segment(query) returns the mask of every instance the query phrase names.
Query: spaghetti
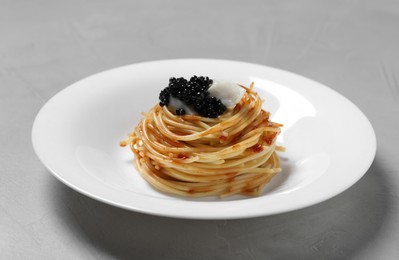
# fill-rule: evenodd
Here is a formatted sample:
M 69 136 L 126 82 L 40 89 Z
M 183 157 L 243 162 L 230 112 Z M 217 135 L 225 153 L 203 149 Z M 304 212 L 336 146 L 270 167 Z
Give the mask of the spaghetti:
M 253 82 L 249 88 L 243 87 L 245 92 L 240 102 L 233 108 L 228 109 L 225 113 L 216 118 L 210 118 L 194 115 L 176 116 L 165 106 L 156 105 L 143 117 L 133 133 L 129 134 L 128 139 L 121 142 L 121 146 L 129 145 L 135 156 L 135 164 L 142 177 L 158 190 L 171 194 L 188 197 L 220 196 L 224 197 L 236 194 L 241 194 L 254 196 L 260 195 L 264 187 L 277 173 L 281 171 L 279 158 L 276 152 L 284 149 L 276 144 L 276 140 L 282 125 L 269 120 L 270 114 L 262 109 L 262 101 L 256 92 L 253 92 Z

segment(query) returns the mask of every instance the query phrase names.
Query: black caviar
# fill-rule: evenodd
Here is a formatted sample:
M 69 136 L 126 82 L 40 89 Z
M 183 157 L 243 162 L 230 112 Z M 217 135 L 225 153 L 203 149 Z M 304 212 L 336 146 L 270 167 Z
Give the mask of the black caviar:
M 185 115 L 186 113 L 184 109 L 183 108 L 179 108 L 177 109 L 176 110 L 176 115 Z
M 211 118 L 215 118 L 224 113 L 227 108 L 220 100 L 215 97 L 209 95 L 208 89 L 213 82 L 212 80 L 207 77 L 199 76 L 201 77 L 192 76 L 189 81 L 183 78 L 177 78 L 173 77 L 169 79 L 169 83 L 167 87 L 160 92 L 159 97 L 160 102 L 158 103 L 162 106 L 169 105 L 170 96 L 178 99 L 183 102 L 188 106 L 192 107 L 198 114 L 202 116 Z M 176 115 L 183 115 L 187 112 L 182 108 L 176 108 Z

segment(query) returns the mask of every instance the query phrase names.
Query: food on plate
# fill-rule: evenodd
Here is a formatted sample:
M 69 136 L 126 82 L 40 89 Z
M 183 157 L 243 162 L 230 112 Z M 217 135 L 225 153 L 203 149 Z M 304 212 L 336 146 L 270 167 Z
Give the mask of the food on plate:
M 170 78 L 168 86 L 161 91 L 159 97 L 160 102 L 147 112 L 127 139 L 121 142 L 121 146 L 129 146 L 134 154 L 136 167 L 145 180 L 158 190 L 170 194 L 188 197 L 218 196 L 223 197 L 239 194 L 254 196 L 261 194 L 265 186 L 277 173 L 281 172 L 279 156 L 276 151 L 284 151 L 283 147 L 277 145 L 276 140 L 281 130 L 282 125 L 271 121 L 269 112 L 262 109 L 262 100 L 253 88 L 253 83 L 248 87 L 221 80 L 213 80 L 206 77 L 193 76 L 188 80 L 184 78 Z

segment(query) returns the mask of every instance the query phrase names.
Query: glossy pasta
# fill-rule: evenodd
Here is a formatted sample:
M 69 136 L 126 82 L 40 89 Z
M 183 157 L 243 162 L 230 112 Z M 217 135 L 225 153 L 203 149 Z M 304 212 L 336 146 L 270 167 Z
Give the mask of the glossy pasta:
M 157 105 L 144 115 L 134 132 L 130 134 L 127 140 L 121 142 L 121 146 L 129 145 L 135 156 L 135 163 L 138 170 L 145 180 L 158 190 L 166 193 L 189 197 L 218 196 L 224 197 L 236 194 L 240 194 L 256 196 L 260 194 L 267 183 L 281 170 L 280 163 L 276 150 L 284 150 L 275 144 L 282 125 L 269 121 L 270 113 L 262 110 L 262 101 L 251 85 L 250 89 L 243 87 L 246 91 L 240 102 L 233 108 L 228 110 L 222 115 L 216 118 L 208 118 L 194 115 L 176 116 L 165 106 Z

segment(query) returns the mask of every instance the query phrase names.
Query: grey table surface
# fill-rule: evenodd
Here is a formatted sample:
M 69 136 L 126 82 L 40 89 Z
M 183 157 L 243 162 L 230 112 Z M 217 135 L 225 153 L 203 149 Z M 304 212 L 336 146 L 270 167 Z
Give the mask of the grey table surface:
M 179 0 L 157 1 L 96 1 L 0 0 L 0 259 L 399 259 L 399 158 L 398 154 L 399 96 L 399 1 L 316 1 L 187 1 Z M 334 89 L 348 98 L 362 110 L 374 126 L 378 144 L 376 157 L 371 167 L 361 180 L 340 195 L 320 204 L 288 213 L 250 219 L 202 221 L 158 217 L 127 211 L 101 203 L 78 193 L 56 180 L 37 158 L 31 144 L 31 129 L 33 121 L 40 108 L 56 93 L 79 79 L 104 70 L 123 65 L 146 61 L 173 58 L 214 58 L 251 62 L 284 69 L 316 80 Z

